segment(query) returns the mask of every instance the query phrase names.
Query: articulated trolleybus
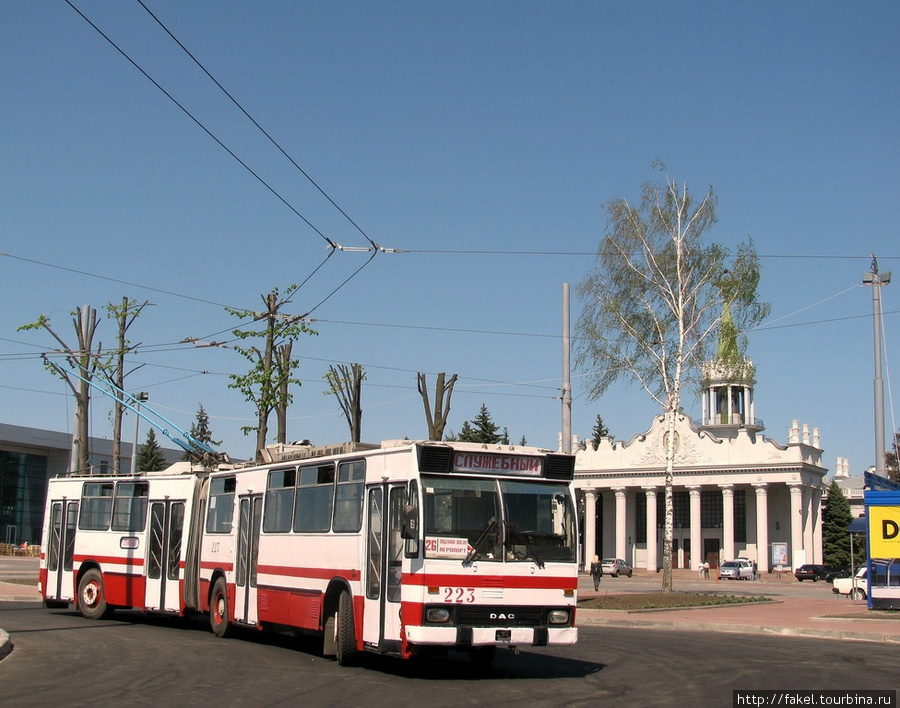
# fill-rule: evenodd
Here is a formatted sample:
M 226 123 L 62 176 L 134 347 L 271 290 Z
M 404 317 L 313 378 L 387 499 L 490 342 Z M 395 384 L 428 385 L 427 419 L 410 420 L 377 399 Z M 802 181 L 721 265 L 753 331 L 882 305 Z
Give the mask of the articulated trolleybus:
M 69 476 L 50 480 L 41 555 L 41 589 L 48 607 L 74 603 L 86 618 L 102 618 L 117 607 L 179 614 L 208 613 L 214 635 L 226 636 L 234 626 L 317 633 L 323 637 L 323 653 L 351 665 L 363 651 L 409 657 L 419 654 L 467 651 L 478 665 L 489 665 L 497 647 L 567 645 L 576 643 L 577 535 L 573 489 L 574 457 L 536 448 L 436 442 L 387 441 L 378 446 L 351 444 L 327 447 L 289 446 L 267 450 L 270 463 L 258 466 L 198 472 L 182 462 L 165 471 L 134 476 Z

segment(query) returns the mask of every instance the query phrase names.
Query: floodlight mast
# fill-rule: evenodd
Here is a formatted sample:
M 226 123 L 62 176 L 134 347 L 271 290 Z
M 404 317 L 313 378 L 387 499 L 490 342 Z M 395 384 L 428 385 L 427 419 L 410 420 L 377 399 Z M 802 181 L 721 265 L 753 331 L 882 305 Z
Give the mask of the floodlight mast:
M 872 272 L 864 273 L 862 281 L 863 285 L 871 285 L 873 294 L 874 338 L 874 359 L 875 367 L 874 390 L 875 459 L 875 475 L 886 478 L 885 461 L 884 400 L 882 373 L 882 334 L 881 325 L 882 317 L 881 294 L 881 287 L 890 283 L 891 279 L 891 272 L 878 273 L 877 258 L 872 254 Z

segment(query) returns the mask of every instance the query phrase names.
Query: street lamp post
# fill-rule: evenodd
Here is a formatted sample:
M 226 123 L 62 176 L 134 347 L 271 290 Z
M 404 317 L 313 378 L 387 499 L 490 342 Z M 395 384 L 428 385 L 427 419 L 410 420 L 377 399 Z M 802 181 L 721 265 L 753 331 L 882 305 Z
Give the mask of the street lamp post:
M 139 411 L 141 402 L 146 402 L 149 398 L 149 394 L 146 392 L 140 392 L 134 395 L 134 398 L 136 402 L 135 413 L 135 420 L 134 439 L 131 458 L 131 474 L 132 476 L 136 475 L 137 470 L 138 442 L 140 416 L 136 413 Z
M 863 285 L 872 285 L 873 299 L 875 375 L 874 384 L 875 453 L 875 475 L 882 477 L 887 477 L 885 469 L 884 397 L 881 367 L 882 341 L 881 319 L 882 315 L 880 288 L 891 281 L 891 272 L 879 273 L 878 269 L 877 260 L 873 254 L 872 261 L 872 271 L 863 275 Z

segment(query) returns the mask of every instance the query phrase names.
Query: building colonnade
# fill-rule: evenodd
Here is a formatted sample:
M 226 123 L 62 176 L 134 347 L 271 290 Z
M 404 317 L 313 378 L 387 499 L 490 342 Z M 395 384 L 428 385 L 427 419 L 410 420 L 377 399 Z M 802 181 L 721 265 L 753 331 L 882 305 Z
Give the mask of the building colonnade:
M 822 507 L 822 486 L 804 483 L 800 480 L 735 482 L 720 478 L 715 481 L 673 486 L 673 567 L 694 569 L 705 560 L 714 568 L 721 562 L 740 557 L 755 561 L 760 573 L 770 572 L 779 566 L 786 570 L 803 563 L 822 563 L 821 511 Z M 635 567 L 654 572 L 663 567 L 664 509 L 665 486 L 638 482 L 606 487 L 588 479 L 577 479 L 576 484 L 582 516 L 582 561 L 587 568 L 594 556 L 622 558 Z

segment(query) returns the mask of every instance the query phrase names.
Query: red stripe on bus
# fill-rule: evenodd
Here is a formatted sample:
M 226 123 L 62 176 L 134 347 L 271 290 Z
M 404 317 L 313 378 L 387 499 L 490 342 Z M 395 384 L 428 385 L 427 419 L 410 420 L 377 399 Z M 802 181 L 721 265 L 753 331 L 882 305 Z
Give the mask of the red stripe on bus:
M 577 578 L 573 577 L 547 576 L 490 576 L 471 574 L 414 574 L 404 573 L 402 579 L 404 585 L 421 586 L 470 587 L 506 589 L 577 589 Z
M 276 575 L 299 578 L 323 580 L 329 580 L 335 577 L 342 577 L 352 581 L 358 581 L 361 577 L 360 571 L 356 569 L 339 569 L 317 568 L 264 565 L 258 565 L 257 569 L 258 573 L 262 573 Z
M 122 557 L 108 556 L 86 555 L 76 555 L 74 557 L 74 562 L 83 563 L 90 560 L 102 564 L 121 564 L 140 567 L 144 565 L 144 559 L 137 557 Z
M 234 562 L 205 561 L 201 561 L 200 568 L 206 570 L 212 570 L 221 569 L 226 572 L 231 572 L 234 567 Z

